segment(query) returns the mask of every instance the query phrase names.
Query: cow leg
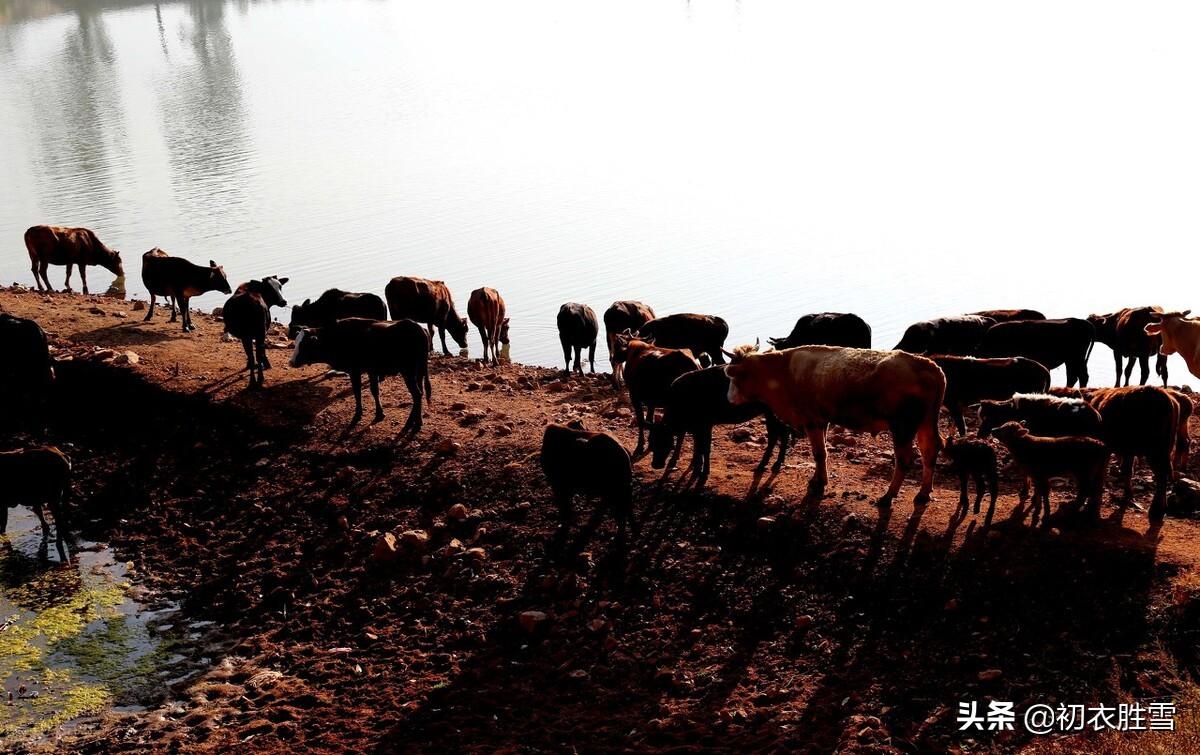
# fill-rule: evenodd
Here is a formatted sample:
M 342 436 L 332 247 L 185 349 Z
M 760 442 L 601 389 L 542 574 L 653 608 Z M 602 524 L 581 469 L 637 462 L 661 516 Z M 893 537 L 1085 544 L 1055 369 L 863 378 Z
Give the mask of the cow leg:
M 681 432 L 675 435 L 673 443 L 672 453 L 666 464 L 664 471 L 664 476 L 677 467 L 678 460 L 682 450 L 687 433 Z M 694 457 L 697 441 L 693 437 L 693 455 Z
M 265 345 L 265 334 L 264 336 L 256 339 L 256 343 L 258 352 L 260 372 L 271 369 L 271 364 L 267 355 L 267 351 Z
M 1129 386 L 1132 373 L 1138 358 L 1136 357 L 1130 357 L 1125 367 L 1124 374 L 1124 385 Z
M 574 364 L 573 371 L 581 375 L 583 374 L 582 363 L 582 347 L 577 345 L 574 348 Z
M 37 517 L 41 527 L 43 537 L 42 540 L 43 544 L 48 543 L 50 533 L 50 529 L 47 521 L 45 515 L 43 504 L 39 502 L 31 504 L 31 507 Z
M 987 481 L 990 489 L 989 494 L 990 498 L 989 507 L 986 517 L 986 521 L 990 523 L 997 501 L 999 488 L 997 471 L 994 468 L 987 471 Z
M 40 277 L 38 262 L 34 259 L 31 263 L 31 269 L 38 291 L 43 291 L 44 289 L 43 283 Z
M 953 420 L 954 426 L 957 429 L 959 436 L 966 436 L 966 429 L 964 413 L 961 405 L 957 404 L 949 410 Z
M 257 364 L 254 355 L 254 347 L 252 338 L 242 338 L 242 345 L 247 357 L 247 369 L 249 373 L 250 386 L 253 387 L 256 381 Z
M 931 418 L 923 421 L 917 428 L 916 439 L 923 465 L 921 486 L 914 500 L 914 505 L 920 505 L 926 503 L 930 500 L 937 458 L 943 448 L 944 442 L 938 426 L 938 413 L 936 408 Z M 910 438 L 905 445 L 911 455 L 912 440 Z
M 446 339 L 446 328 L 443 326 L 439 326 L 438 328 L 441 345 L 444 356 L 450 356 L 451 354 L 447 346 Z
M 66 265 L 66 274 L 64 284 L 64 290 L 69 292 L 73 290 L 70 281 L 73 265 L 71 262 Z
M 698 490 L 705 486 L 709 473 L 712 445 L 712 437 L 713 431 L 710 426 L 694 434 L 695 443 L 694 448 L 694 459 L 700 463 L 696 471 L 695 483 Z
M 776 461 L 772 467 L 773 472 L 779 472 L 784 466 L 787 451 L 792 439 L 792 431 L 787 427 L 780 424 L 779 429 L 779 454 Z
M 1167 357 L 1159 353 L 1156 357 L 1155 371 L 1161 378 L 1165 388 L 1168 384 L 1168 376 Z
M 815 464 L 814 476 L 809 480 L 806 496 L 820 498 L 823 494 L 828 482 L 826 438 L 827 425 L 806 428 L 806 435 L 810 443 L 811 449 Z
M 1144 354 L 1139 357 L 1140 375 L 1140 385 L 1144 385 L 1148 382 L 1149 376 L 1149 354 Z
M 590 369 L 590 374 L 595 374 L 595 362 L 596 342 L 594 339 L 589 347 L 588 354 Z
M 86 277 L 86 265 L 82 263 L 78 265 L 82 289 L 82 293 L 87 294 L 89 293 L 88 288 Z
M 489 344 L 489 340 L 487 332 L 483 326 L 477 326 L 478 331 L 483 345 L 483 352 L 481 361 L 488 362 Z
M 170 308 L 170 316 L 168 322 L 172 323 L 177 321 L 177 310 L 175 304 L 175 300 L 173 296 L 168 295 L 164 297 Z
M 1050 492 L 1048 479 L 1039 479 L 1035 481 L 1035 497 L 1040 502 L 1040 506 L 1036 500 L 1034 505 L 1035 514 L 1034 525 L 1040 517 L 1041 526 L 1044 528 L 1049 528 L 1050 507 L 1049 490 Z
M 185 298 L 181 298 L 179 302 L 180 318 L 182 321 L 182 326 L 183 332 L 189 332 L 195 329 L 194 328 L 191 323 L 190 314 L 190 308 L 189 299 Z
M 379 378 L 377 374 L 369 372 L 368 374 L 369 386 L 374 400 L 375 410 L 374 422 L 379 422 L 385 417 L 379 396 Z
M 755 470 L 756 474 L 761 474 L 766 468 L 769 460 L 776 446 L 779 442 L 779 433 L 773 422 L 767 421 L 767 442 L 766 447 L 758 465 Z
M 1165 518 L 1166 508 L 1166 499 L 1167 491 L 1173 477 L 1171 461 L 1171 455 L 1168 451 L 1162 458 L 1155 460 L 1151 463 L 1155 487 L 1154 497 L 1149 512 L 1149 520 L 1153 523 L 1161 522 Z
M 1114 387 L 1121 387 L 1121 379 L 1123 368 L 1123 360 L 1121 354 L 1115 351 L 1113 353 L 1115 366 L 1114 370 L 1115 380 Z
M 1079 385 L 1082 389 L 1088 387 L 1089 377 L 1086 351 L 1084 353 L 1080 355 L 1080 359 L 1076 373 L 1079 381 Z
M 893 476 L 888 489 L 878 503 L 880 507 L 889 507 L 898 493 L 908 469 L 914 461 L 916 456 L 913 447 L 913 439 L 911 435 L 893 430 L 894 462 Z M 928 498 L 923 481 L 914 503 L 916 505 L 926 502 Z M 925 472 L 931 471 L 927 463 Z
M 404 375 L 405 383 L 412 399 L 412 406 L 409 417 L 406 422 L 402 432 L 416 432 L 420 430 L 423 424 L 422 413 L 422 390 L 419 378 L 416 374 L 407 371 Z
M 973 509 L 973 514 L 979 514 L 982 500 L 987 490 L 983 473 L 980 471 L 974 471 L 973 477 L 976 493 Z
M 957 511 L 961 511 L 964 515 L 968 511 L 969 505 L 969 486 L 970 474 L 965 470 L 960 470 L 958 474 L 959 478 L 960 495 L 958 507 Z M 978 513 L 978 508 L 975 512 Z
M 148 309 L 147 314 L 143 319 L 143 321 L 148 321 L 152 318 L 154 311 L 156 303 L 156 295 L 152 293 L 150 295 L 150 301 Z
M 68 523 L 63 511 L 62 491 L 60 490 L 55 498 L 50 502 L 49 506 L 51 513 L 55 520 L 56 548 L 62 561 L 65 562 L 69 559 L 65 546 L 65 541 L 68 536 Z
M 360 421 L 362 414 L 362 409 L 361 390 L 362 386 L 361 373 L 356 370 L 351 370 L 349 376 L 355 400 L 355 410 L 350 424 L 353 425 Z
M 633 454 L 634 458 L 640 457 L 644 451 L 644 439 L 646 420 L 645 411 L 642 401 L 634 399 L 632 402 L 634 407 L 635 418 L 638 429 L 638 440 L 637 445 Z

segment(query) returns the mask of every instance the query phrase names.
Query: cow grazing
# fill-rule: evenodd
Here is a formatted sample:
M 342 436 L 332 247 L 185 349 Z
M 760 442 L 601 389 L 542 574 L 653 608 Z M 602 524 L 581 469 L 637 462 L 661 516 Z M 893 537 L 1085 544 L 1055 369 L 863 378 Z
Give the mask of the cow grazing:
M 695 356 L 707 355 L 713 363 L 724 364 L 725 360 L 721 350 L 728 335 L 728 326 L 725 320 L 716 316 L 684 313 L 653 319 L 642 326 L 635 332 L 638 338 L 651 341 L 660 348 L 681 349 L 689 349 Z
M 1162 310 L 1158 307 L 1124 308 L 1108 314 L 1088 316 L 1087 320 L 1094 326 L 1095 340 L 1106 345 L 1112 350 L 1115 366 L 1115 385 L 1119 387 L 1121 383 L 1123 359 L 1128 358 L 1128 362 L 1124 367 L 1124 384 L 1129 385 L 1135 361 L 1139 363 L 1141 368 L 1140 384 L 1145 385 L 1149 376 L 1149 356 L 1156 356 L 1155 370 L 1166 386 L 1168 378 L 1166 358 L 1160 354 L 1161 336 L 1147 334 L 1145 329 Z
M 968 509 L 970 480 L 974 480 L 976 495 L 974 506 L 974 514 L 980 513 L 980 505 L 984 495 L 990 493 L 990 501 L 987 518 L 990 522 L 998 496 L 998 465 L 995 450 L 988 442 L 980 439 L 961 436 L 949 439 L 943 451 L 952 464 L 953 472 L 958 475 L 960 484 L 960 498 L 958 511 L 965 515 Z
M 849 313 L 824 312 L 803 315 L 796 322 L 790 334 L 783 338 L 768 338 L 769 344 L 778 350 L 800 346 L 815 345 L 843 346 L 867 349 L 871 348 L 871 328 L 860 316 Z
M 1144 329 L 1147 334 L 1161 337 L 1160 353 L 1165 356 L 1177 353 L 1183 358 L 1190 372 L 1195 376 L 1200 377 L 1200 320 L 1188 319 L 1191 309 L 1182 312 L 1156 313 L 1152 320 Z
M 83 293 L 87 294 L 86 265 L 98 265 L 110 271 L 120 279 L 124 277 L 123 265 L 119 252 L 107 246 L 89 229 L 40 225 L 29 228 L 25 233 L 24 238 L 38 290 L 40 290 L 54 291 L 47 276 L 47 265 L 66 265 L 65 291 L 71 291 L 70 279 L 73 266 L 78 265 Z
M 182 328 L 184 332 L 195 330 L 191 320 L 189 304 L 191 298 L 210 291 L 218 291 L 230 295 L 231 289 L 223 269 L 210 259 L 208 267 L 196 265 L 183 258 L 170 256 L 158 247 L 142 254 L 142 280 L 150 295 L 150 304 L 144 320 L 149 321 L 153 315 L 157 295 L 166 297 L 171 307 L 170 323 L 176 321 L 176 301 L 182 316 Z
M 985 399 L 996 400 L 1007 399 L 1018 393 L 1042 393 L 1048 389 L 1050 381 L 1049 371 L 1037 362 L 1023 358 L 980 359 L 960 356 L 933 356 L 933 360 L 942 370 L 946 377 L 947 386 L 943 403 L 949 412 L 960 435 L 966 435 L 964 409 Z
M 638 442 L 633 455 L 636 459 L 644 452 L 646 427 L 654 422 L 655 410 L 667 401 L 672 383 L 683 374 L 700 369 L 700 363 L 689 350 L 662 348 L 650 342 L 624 334 L 617 334 L 617 346 L 626 356 L 625 378 L 638 427 Z
M 892 435 L 895 452 L 895 467 L 890 486 L 878 504 L 889 506 L 900 489 L 905 473 L 915 458 L 912 446 L 915 437 L 923 463 L 921 486 L 915 498 L 916 506 L 929 501 L 935 463 L 944 442 L 938 430 L 938 417 L 946 387 L 945 376 L 933 361 L 912 354 L 826 346 L 808 346 L 747 356 L 726 368 L 731 381 L 729 399 L 734 405 L 753 402 L 765 404 L 780 421 L 793 428 L 804 428 L 812 447 L 817 470 L 809 484 L 810 494 L 821 496 L 828 482 L 825 437 L 829 424 L 872 433 L 887 431 Z
M 499 365 L 499 344 L 509 344 L 508 329 L 510 320 L 506 315 L 505 301 L 494 288 L 483 287 L 472 291 L 468 303 L 468 317 L 479 331 L 483 346 L 483 361 L 489 361 L 489 351 L 492 365 Z
M 380 321 L 387 320 L 387 307 L 377 294 L 348 292 L 337 289 L 327 289 L 315 302 L 310 299 L 292 307 L 288 338 L 295 339 L 302 327 L 322 327 L 334 324 L 339 319 L 354 317 Z
M 550 424 L 544 432 L 540 456 L 541 465 L 559 510 L 560 522 L 555 538 L 556 551 L 564 545 L 574 518 L 572 500 L 578 494 L 598 496 L 601 505 L 617 520 L 618 540 L 624 541 L 627 526 L 637 531 L 632 509 L 632 470 L 630 456 L 617 439 L 607 433 L 585 431 L 581 423 L 575 422 L 570 426 Z
M 392 320 L 408 319 L 427 325 L 429 343 L 432 351 L 434 327 L 438 328 L 443 354 L 449 356 L 450 352 L 446 344 L 447 330 L 461 350 L 467 347 L 468 320 L 458 316 L 450 291 L 444 282 L 413 277 L 400 276 L 391 279 L 385 288 L 385 295 Z
M 978 437 L 987 438 L 993 429 L 1008 422 L 1019 422 L 1025 424 L 1033 435 L 1053 437 L 1084 436 L 1100 439 L 1102 423 L 1099 414 L 1084 399 L 1040 394 L 1018 394 L 1007 400 L 984 400 L 980 402 Z
M 241 340 L 247 359 L 250 387 L 261 386 L 264 381 L 263 371 L 271 367 L 266 354 L 265 338 L 271 322 L 270 307 L 287 305 L 280 288 L 289 280 L 285 277 L 272 276 L 259 280 L 254 280 L 241 284 L 223 306 L 223 316 L 226 333 Z
M 22 504 L 32 509 L 38 518 L 43 532 L 43 545 L 49 540 L 49 527 L 42 507 L 48 507 L 55 521 L 57 550 L 62 561 L 67 561 L 67 553 L 64 545 L 68 524 L 63 507 L 63 496 L 70 484 L 71 462 L 63 452 L 52 446 L 43 446 L 0 453 L 0 479 L 5 480 L 0 490 L 0 534 L 6 533 L 9 509 Z
M 1041 320 L 1046 319 L 1043 313 L 1039 311 L 1030 309 L 996 309 L 994 310 L 987 310 L 970 313 L 972 315 L 993 319 L 997 322 L 1007 322 L 1021 320 Z
M 382 421 L 384 414 L 379 396 L 379 381 L 381 377 L 401 375 L 412 399 L 412 408 L 401 433 L 415 433 L 422 428 L 422 398 L 431 399 L 431 386 L 428 367 L 429 354 L 427 333 L 422 325 L 410 320 L 383 322 L 373 319 L 352 317 L 338 320 L 330 325 L 311 328 L 301 328 L 296 337 L 290 365 L 296 367 L 319 363 L 348 374 L 355 397 L 355 412 L 350 424 L 356 424 L 362 417 L 362 374 L 366 372 L 375 405 L 374 422 Z
M 893 349 L 921 355 L 941 354 L 946 355 L 972 355 L 986 331 L 996 323 L 994 319 L 973 315 L 943 317 L 915 323 L 907 328 L 900 341 Z
M 783 467 L 791 432 L 762 404 L 749 403 L 735 406 L 728 399 L 730 381 L 723 367 L 716 366 L 687 372 L 671 382 L 664 404 L 662 420 L 649 426 L 649 440 L 653 469 L 673 469 L 687 434 L 693 437 L 693 455 L 690 468 L 697 486 L 703 487 L 709 475 L 713 431 L 714 425 L 734 425 L 743 423 L 762 415 L 766 417 L 767 445 L 756 471 L 760 473 L 765 470 L 773 452 L 778 444 L 779 454 L 772 471 L 777 472 Z
M 34 320 L 16 317 L 6 313 L 0 313 L 0 352 L 5 356 L 0 361 L 0 388 L 8 392 L 8 398 L 37 394 L 50 385 L 55 379 L 53 360 L 49 351 L 47 335 Z
M 1088 381 L 1087 362 L 1094 340 L 1094 328 L 1088 321 L 1076 318 L 1067 318 L 1052 320 L 1026 320 L 998 323 L 987 330 L 977 348 L 977 355 L 983 357 L 1024 357 L 1036 361 L 1051 371 L 1065 363 L 1068 387 L 1077 384 L 1086 387 Z
M 570 353 L 574 352 L 574 371 L 582 374 L 581 354 L 583 348 L 587 348 L 591 374 L 595 372 L 594 357 L 599 328 L 595 313 L 590 306 L 578 303 L 566 303 L 561 306 L 557 315 L 557 325 L 560 342 L 563 350 L 565 365 L 564 372 L 569 375 L 572 370 Z
M 616 335 L 627 331 L 634 332 L 656 317 L 652 308 L 638 301 L 623 300 L 616 301 L 604 312 L 603 319 L 614 386 L 621 386 L 625 354 L 617 355 L 615 341 Z
M 1093 438 L 1077 436 L 1061 437 L 1045 437 L 1032 435 L 1028 428 L 1017 422 L 1008 422 L 993 430 L 997 439 L 1007 447 L 1011 456 L 1027 477 L 1033 481 L 1032 522 L 1036 526 L 1040 515 L 1042 527 L 1048 528 L 1050 523 L 1049 480 L 1056 476 L 1070 476 L 1076 480 L 1078 492 L 1073 507 L 1076 511 L 1088 501 L 1090 514 L 1098 517 L 1102 501 L 1105 475 L 1111 453 L 1104 443 Z

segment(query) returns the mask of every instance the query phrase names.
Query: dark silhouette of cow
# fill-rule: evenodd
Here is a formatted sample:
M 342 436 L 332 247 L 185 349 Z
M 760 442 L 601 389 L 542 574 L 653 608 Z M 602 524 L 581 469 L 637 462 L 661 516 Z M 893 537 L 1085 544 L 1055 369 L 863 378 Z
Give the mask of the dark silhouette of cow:
M 191 320 L 189 303 L 191 298 L 210 291 L 217 291 L 227 294 L 232 292 L 223 268 L 210 259 L 208 267 L 194 264 L 183 258 L 169 255 L 161 249 L 156 247 L 142 255 L 142 280 L 150 295 L 150 303 L 144 321 L 149 321 L 153 316 L 157 296 L 167 297 L 171 312 L 170 322 L 176 322 L 176 302 L 182 319 L 182 328 L 184 332 L 195 330 Z
M 450 291 L 444 282 L 413 277 L 400 276 L 392 279 L 385 288 L 385 295 L 392 320 L 410 319 L 427 325 L 430 345 L 432 350 L 434 328 L 438 328 L 443 354 L 449 356 L 450 352 L 446 344 L 446 333 L 449 332 L 461 350 L 467 347 L 467 319 L 459 317 Z
M 565 366 L 564 371 L 569 375 L 572 370 L 570 353 L 574 352 L 574 372 L 582 374 L 581 356 L 583 348 L 587 348 L 591 374 L 595 372 L 594 358 L 599 327 L 595 313 L 590 306 L 578 303 L 566 303 L 561 306 L 557 315 L 557 328 L 564 355 Z
M 86 276 L 86 266 L 93 265 L 104 267 L 120 279 L 124 277 L 123 265 L 119 252 L 106 246 L 91 229 L 40 225 L 29 228 L 23 236 L 31 262 L 31 268 L 39 291 L 40 290 L 54 291 L 47 277 L 47 265 L 66 265 L 65 290 L 71 291 L 70 278 L 73 265 L 79 267 L 83 293 L 89 293 Z
M 286 306 L 287 302 L 282 295 L 282 287 L 289 279 L 285 277 L 272 276 L 259 280 L 254 280 L 241 284 L 223 306 L 223 315 L 226 332 L 240 340 L 246 353 L 250 387 L 262 386 L 264 379 L 264 371 L 271 367 L 266 351 L 265 338 L 271 322 L 270 308 L 274 306 Z
M 1066 318 L 1049 320 L 1026 320 L 998 323 L 987 330 L 977 348 L 977 355 L 981 357 L 1024 357 L 1038 362 L 1049 370 L 1065 365 L 1068 388 L 1077 384 L 1086 387 L 1088 380 L 1087 362 L 1094 340 L 1094 329 L 1090 322 L 1078 318 Z
M 768 342 L 776 349 L 782 349 L 808 345 L 820 345 L 841 346 L 871 349 L 871 329 L 868 323 L 857 315 L 850 313 L 823 312 L 803 315 L 796 322 L 790 334 L 783 338 L 768 338 Z
M 292 307 L 291 318 L 289 326 L 289 338 L 295 339 L 302 327 L 321 327 L 331 325 L 340 319 L 356 317 L 380 321 L 387 319 L 387 309 L 382 299 L 376 294 L 347 292 L 336 288 L 326 290 L 315 302 L 310 299 Z

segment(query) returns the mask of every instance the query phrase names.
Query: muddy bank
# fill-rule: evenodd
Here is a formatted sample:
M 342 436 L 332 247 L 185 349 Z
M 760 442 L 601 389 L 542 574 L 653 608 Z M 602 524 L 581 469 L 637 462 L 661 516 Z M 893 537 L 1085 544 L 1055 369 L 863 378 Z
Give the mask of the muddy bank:
M 934 504 L 914 513 L 912 479 L 889 515 L 871 505 L 891 474 L 887 440 L 838 434 L 832 442 L 830 494 L 819 505 L 800 505 L 811 465 L 802 442 L 777 479 L 752 479 L 765 432 L 759 423 L 717 432 L 709 491 L 699 494 L 657 485 L 657 474 L 640 462 L 636 506 L 644 527 L 627 554 L 613 550 L 611 525 L 603 521 L 570 564 L 549 563 L 542 552 L 556 521 L 534 457 L 545 422 L 577 418 L 633 443 L 627 404 L 599 377 L 560 382 L 555 371 L 511 365 L 488 370 L 460 358 L 433 360 L 433 400 L 421 437 L 401 443 L 396 439 L 409 405 L 402 384 L 384 383 L 385 422 L 348 428 L 353 403 L 344 380 L 284 367 L 281 349 L 261 391 L 246 391 L 240 345 L 221 342 L 219 321 L 196 317 L 200 332 L 185 336 L 162 317 L 143 325 L 128 302 L 6 290 L 0 306 L 43 323 L 64 358 L 54 396 L 15 419 L 17 439 L 70 444 L 78 475 L 70 504 L 84 536 L 107 543 L 190 621 L 204 621 L 212 668 L 200 678 L 179 682 L 148 712 L 114 713 L 75 727 L 44 747 L 75 751 L 254 750 L 398 751 L 467 748 L 567 749 L 786 748 L 911 752 L 960 748 L 999 751 L 1053 744 L 1018 733 L 959 733 L 954 718 L 959 700 L 1089 703 L 1171 699 L 1192 706 L 1200 624 L 1195 521 L 1171 517 L 1157 539 L 1136 511 L 1089 532 L 1030 530 L 1015 511 L 1015 481 L 1007 478 L 992 528 L 977 517 L 955 518 L 955 481 L 939 476 Z M 1193 739 L 1154 733 L 1116 738 L 1117 747 L 1189 749 Z M 1078 751 L 1111 745 L 1077 738 L 1056 743 Z M 136 364 L 122 364 L 96 347 L 136 353 Z

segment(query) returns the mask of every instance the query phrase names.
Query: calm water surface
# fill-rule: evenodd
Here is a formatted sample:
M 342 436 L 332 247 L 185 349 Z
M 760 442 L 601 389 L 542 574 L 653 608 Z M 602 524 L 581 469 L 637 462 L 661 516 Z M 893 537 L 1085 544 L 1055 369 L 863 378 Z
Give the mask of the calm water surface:
M 954 3 L 656 2 L 318 0 L 149 2 L 0 1 L 0 280 L 32 283 L 20 234 L 34 222 L 91 226 L 126 256 L 129 293 L 140 293 L 140 253 L 155 245 L 202 262 L 214 257 L 235 282 L 274 273 L 292 277 L 286 293 L 295 302 L 331 286 L 379 292 L 393 274 L 444 278 L 461 305 L 479 284 L 501 289 L 513 320 L 513 359 L 558 365 L 553 315 L 564 300 L 587 301 L 599 312 L 615 298 L 641 298 L 660 311 L 716 312 L 731 321 L 733 342 L 786 333 L 799 313 L 828 309 L 860 312 L 874 326 L 877 345 L 889 348 L 912 320 L 983 307 L 1032 306 L 1061 317 L 1149 302 L 1200 308 L 1191 264 L 1199 244 L 1200 102 L 1194 97 L 1200 52 L 1192 37 L 1200 17 L 1188 4 L 1122 5 L 1013 3 L 982 11 Z M 1112 373 L 1108 350 L 1100 346 L 1091 366 L 1098 383 Z M 95 269 L 92 284 L 101 291 L 112 276 Z M 205 310 L 221 302 L 215 293 L 199 301 Z

